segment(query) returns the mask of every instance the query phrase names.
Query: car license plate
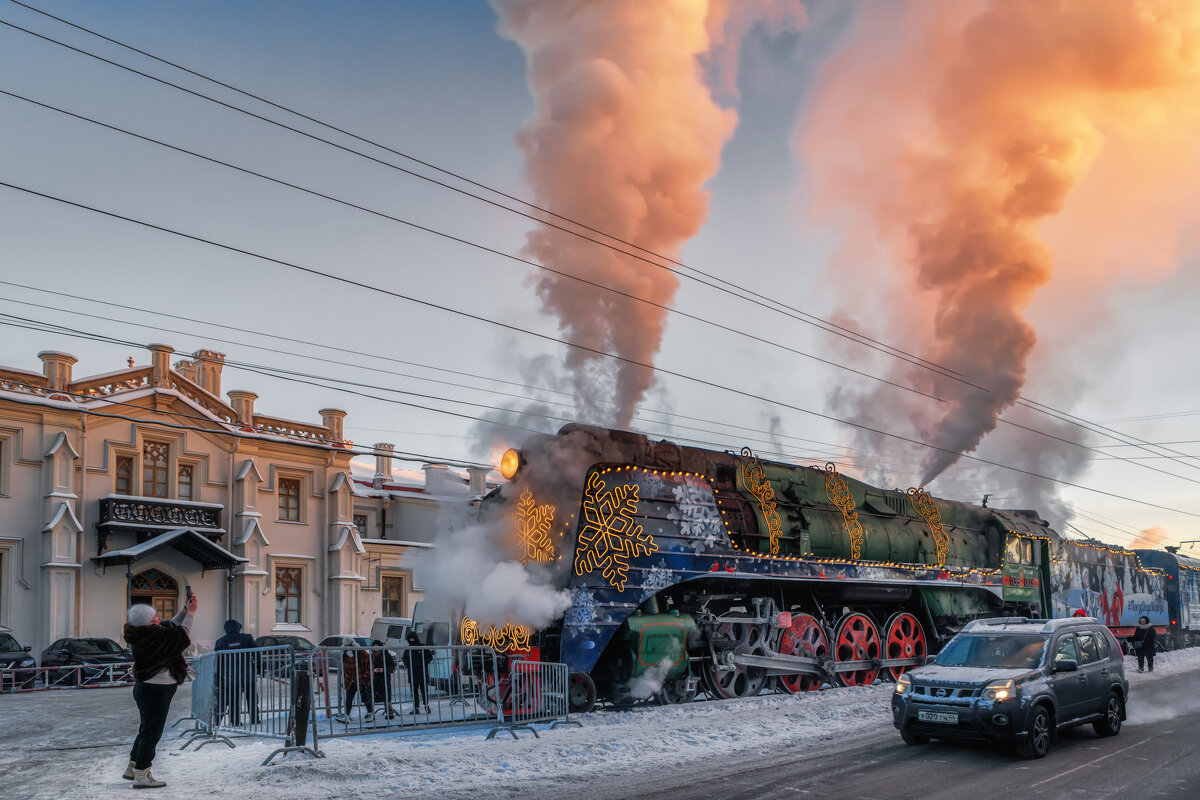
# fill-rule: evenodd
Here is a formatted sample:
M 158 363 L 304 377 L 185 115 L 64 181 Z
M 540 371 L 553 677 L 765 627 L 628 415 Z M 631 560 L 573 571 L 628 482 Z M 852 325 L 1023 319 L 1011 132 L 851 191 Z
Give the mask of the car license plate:
M 922 710 L 918 712 L 918 718 L 920 721 L 957 724 L 958 720 L 958 714 L 951 712 L 943 712 Z

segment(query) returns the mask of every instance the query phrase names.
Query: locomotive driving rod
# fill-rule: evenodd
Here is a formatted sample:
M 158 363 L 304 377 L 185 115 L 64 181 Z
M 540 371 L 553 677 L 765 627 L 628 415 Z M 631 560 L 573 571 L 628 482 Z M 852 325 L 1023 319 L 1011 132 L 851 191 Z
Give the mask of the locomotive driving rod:
M 832 673 L 905 666 L 913 666 L 923 664 L 923 659 L 917 657 L 834 662 L 831 658 L 818 659 L 773 653 L 761 655 L 728 651 L 721 660 L 730 665 L 761 668 L 769 675 L 781 675 L 802 674 L 820 677 Z

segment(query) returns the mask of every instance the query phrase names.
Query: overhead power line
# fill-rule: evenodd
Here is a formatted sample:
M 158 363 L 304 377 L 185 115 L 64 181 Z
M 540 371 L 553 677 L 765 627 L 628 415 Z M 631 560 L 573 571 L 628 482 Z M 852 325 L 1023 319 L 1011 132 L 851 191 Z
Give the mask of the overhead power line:
M 625 250 L 549 220 L 520 210 L 352 148 L 218 99 L 1 19 L 0 24 L 29 35 L 255 119 L 487 204 L 605 248 L 782 315 L 807 324 L 985 392 L 991 391 L 968 380 L 955 370 L 934 363 L 775 300 L 690 267 L 686 269 L 706 277 L 698 278 L 634 252 Z M 194 71 L 182 67 L 22 3 L 10 0 L 16 4 L 57 20 L 73 27 L 257 100 L 258 97 Z M 319 124 L 415 162 L 419 160 L 384 145 L 346 133 L 331 125 L 313 119 Z M 262 101 L 305 119 L 311 118 L 285 107 Z M 567 218 L 560 217 L 574 225 L 588 227 Z M 488 188 L 492 192 L 501 196 L 510 197 L 502 192 Z M 616 241 L 622 241 L 613 236 L 603 235 Z M 446 174 L 453 174 L 435 167 Z
M 1058 484 L 1102 495 L 1199 518 L 1200 514 L 1180 510 L 1112 493 L 972 455 L 951 450 L 925 442 L 809 409 L 790 403 L 718 383 L 573 343 L 486 317 L 417 298 L 357 280 L 275 258 L 244 249 L 72 201 L 0 180 L 0 185 L 26 194 L 128 222 L 150 229 L 166 233 L 330 280 L 463 317 L 591 353 L 710 388 L 766 403 L 888 438 Z
M 689 312 L 604 285 L 598 282 L 455 235 L 265 174 L 184 148 L 5 90 L 0 88 L 0 94 L 196 158 L 400 224 L 451 241 L 537 269 L 623 298 L 632 302 L 643 304 L 712 328 L 810 359 L 841 370 L 940 402 L 946 402 L 941 398 L 929 393 L 784 344 L 778 341 L 761 337 Z

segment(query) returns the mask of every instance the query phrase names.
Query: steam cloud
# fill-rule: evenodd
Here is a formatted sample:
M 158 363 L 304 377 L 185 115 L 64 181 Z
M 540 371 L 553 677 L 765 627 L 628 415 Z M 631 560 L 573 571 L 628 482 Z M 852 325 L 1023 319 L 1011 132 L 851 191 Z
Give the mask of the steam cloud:
M 759 17 L 769 24 L 799 24 L 803 7 L 772 2 L 734 3 L 730 0 L 676 0 L 672 2 L 569 0 L 492 0 L 502 34 L 520 46 L 527 56 L 527 79 L 535 100 L 535 114 L 518 136 L 537 203 L 559 214 L 671 258 L 679 258 L 681 245 L 696 233 L 708 214 L 708 194 L 702 186 L 718 170 L 720 151 L 737 124 L 736 112 L 718 105 L 705 81 L 704 68 L 725 88 L 731 87 L 739 40 Z M 664 311 L 543 272 L 532 279 L 543 309 L 554 315 L 567 341 L 644 364 L 652 364 L 664 334 Z M 678 283 L 674 274 L 548 227 L 529 234 L 525 254 L 551 267 L 664 306 L 672 302 Z M 574 349 L 564 357 L 581 420 L 628 428 L 635 409 L 653 382 L 653 372 L 643 367 Z
M 1022 392 L 1037 338 L 1024 312 L 1059 267 L 1082 289 L 1063 303 L 1078 302 L 1119 276 L 1174 269 L 1188 197 L 1195 198 L 1195 171 L 1200 160 L 1200 5 L 1188 0 L 1082 0 L 1047 3 L 1040 0 L 921 0 L 861 6 L 845 48 L 828 64 L 800 130 L 798 146 L 815 171 L 817 214 L 878 237 L 885 255 L 874 254 L 861 236 L 847 243 L 840 276 L 859 304 L 867 302 L 864 285 L 890 292 L 887 303 L 907 316 L 893 316 L 887 337 L 989 390 L 985 392 L 907 364 L 895 366 L 891 377 L 946 400 L 942 405 L 897 396 L 886 386 L 849 399 L 857 418 L 876 427 L 909 423 L 922 439 L 946 450 L 924 456 L 922 486 L 978 445 Z M 852 265 L 852 261 L 903 265 L 903 278 Z M 1061 443 L 1033 442 L 1028 464 L 1040 449 L 1062 449 Z M 865 445 L 884 450 L 886 443 L 864 435 Z

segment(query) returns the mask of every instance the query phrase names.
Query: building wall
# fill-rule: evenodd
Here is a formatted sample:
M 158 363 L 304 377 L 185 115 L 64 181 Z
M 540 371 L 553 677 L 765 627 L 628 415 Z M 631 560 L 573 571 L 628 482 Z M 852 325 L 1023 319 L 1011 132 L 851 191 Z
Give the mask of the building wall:
M 163 364 L 171 349 L 154 345 L 154 368 L 132 368 L 92 379 L 70 381 L 70 356 L 49 358 L 43 381 L 32 371 L 0 367 L 0 626 L 37 654 L 62 636 L 103 636 L 119 641 L 127 607 L 127 582 L 124 565 L 100 566 L 92 559 L 101 553 L 97 525 L 101 501 L 116 492 L 118 457 L 134 458 L 133 496 L 140 493 L 141 458 L 147 439 L 169 444 L 167 501 L 179 505 L 179 466 L 192 466 L 193 502 L 221 505 L 221 547 L 249 561 L 235 569 L 232 581 L 224 569 L 204 572 L 194 559 L 168 547 L 131 566 L 133 575 L 153 569 L 177 582 L 176 607 L 183 608 L 185 585 L 201 598 L 192 638 L 203 651 L 222 634 L 229 607 L 255 637 L 276 631 L 298 634 L 315 642 L 332 633 L 369 634 L 372 621 L 382 611 L 375 565 L 389 573 L 407 575 L 405 604 L 410 612 L 416 597 L 406 546 L 394 543 L 367 546 L 353 528 L 354 499 L 349 474 L 352 451 L 339 446 L 341 412 L 322 412 L 324 425 L 292 423 L 254 413 L 252 394 L 230 392 L 228 403 L 194 383 L 195 367 L 171 370 Z M 276 622 L 276 570 L 300 569 L 300 621 L 293 624 Z M 300 520 L 279 518 L 280 481 L 300 480 Z M 107 537 L 106 552 L 134 546 L 137 534 L 123 531 Z M 411 532 L 415 537 L 431 542 L 432 532 Z M 179 424 L 204 430 L 179 430 Z

